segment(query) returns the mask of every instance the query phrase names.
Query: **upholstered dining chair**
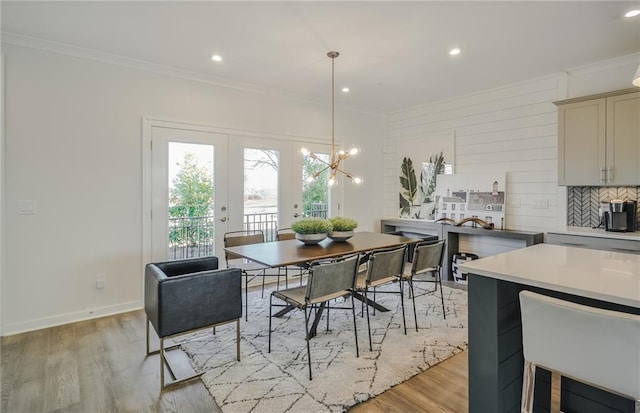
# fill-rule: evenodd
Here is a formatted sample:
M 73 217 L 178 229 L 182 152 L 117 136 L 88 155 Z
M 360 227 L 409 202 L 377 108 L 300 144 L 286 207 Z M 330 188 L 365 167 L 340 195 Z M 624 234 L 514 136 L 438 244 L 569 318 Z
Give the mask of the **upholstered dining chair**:
M 635 412 L 640 413 L 640 315 L 636 315 L 595 308 L 522 290 L 519 294 L 521 308 L 524 361 L 524 371 L 521 406 L 522 413 L 531 413 L 533 409 L 535 374 L 536 366 L 552 371 L 552 388 L 560 388 L 560 376 L 567 376 L 573 379 L 617 394 L 635 401 Z M 552 398 L 551 412 L 560 412 L 561 400 Z
M 236 359 L 240 361 L 240 320 L 242 315 L 241 273 L 240 269 L 218 269 L 218 257 L 213 257 L 199 258 L 150 263 L 145 266 L 145 289 L 144 296 L 146 319 L 146 355 L 160 353 L 160 373 L 161 389 L 199 377 L 202 373 L 177 380 L 172 368 L 166 358 L 166 352 L 179 346 L 165 347 L 165 340 L 203 329 L 236 321 Z M 160 340 L 160 350 L 150 351 L 149 336 L 149 323 L 153 326 Z M 165 387 L 165 364 L 174 381 Z
M 317 261 L 310 264 L 308 279 L 306 286 L 297 287 L 278 291 L 272 291 L 270 299 L 268 352 L 271 352 L 272 318 L 272 308 L 292 306 L 304 312 L 304 316 L 309 375 L 309 379 L 312 380 L 311 354 L 309 341 L 310 337 L 309 323 L 311 314 L 315 312 L 317 318 L 322 310 L 336 309 L 351 310 L 353 318 L 356 350 L 356 356 L 359 357 L 357 329 L 354 300 L 351 294 L 356 279 L 359 260 L 360 255 L 356 254 L 330 261 Z M 345 306 L 329 305 L 329 301 L 350 295 L 350 306 L 346 305 L 346 299 Z M 284 302 L 286 304 L 274 304 L 274 298 Z
M 227 268 L 236 268 L 240 269 L 245 280 L 245 320 L 248 321 L 248 286 L 251 281 L 257 277 L 262 276 L 262 297 L 264 297 L 265 278 L 269 275 L 267 272 L 268 267 L 263 265 L 246 259 L 238 255 L 225 250 L 225 257 Z M 265 242 L 264 232 L 260 230 L 245 230 L 241 231 L 232 231 L 224 234 L 224 248 L 261 243 Z M 274 275 L 278 277 L 277 284 L 279 289 L 280 273 Z
M 370 254 L 367 263 L 366 271 L 359 274 L 356 283 L 356 291 L 362 292 L 367 303 L 369 291 L 373 292 L 375 302 L 375 297 L 378 287 L 398 281 L 399 291 L 380 291 L 383 293 L 392 293 L 399 294 L 401 303 L 404 329 L 404 333 L 407 334 L 404 304 L 404 298 L 402 276 L 404 269 L 407 246 L 403 246 L 386 249 L 373 250 Z M 370 350 L 372 350 L 372 339 L 370 323 L 369 305 L 365 305 L 366 311 Z
M 402 275 L 402 279 L 408 282 L 413 303 L 414 315 L 416 331 L 418 331 L 417 315 L 415 301 L 416 295 L 413 283 L 420 282 L 434 283 L 434 288 L 424 294 L 435 294 L 438 290 L 439 286 L 442 309 L 444 319 L 446 319 L 446 315 L 442 285 L 442 276 L 441 271 L 444 258 L 445 244 L 445 240 L 439 241 L 425 241 L 420 243 L 415 246 L 412 264 L 410 273 Z M 425 279 L 420 277 L 427 274 L 433 274 L 433 279 L 429 278 Z
M 279 271 L 285 271 L 285 288 L 288 288 L 288 278 L 289 270 L 296 271 L 298 272 L 299 280 L 300 285 L 302 285 L 302 280 L 304 275 L 307 271 L 310 266 L 306 263 L 302 264 L 299 264 L 282 267 L 279 268 Z M 295 232 L 289 228 L 280 228 L 276 230 L 276 240 L 279 241 L 295 239 Z

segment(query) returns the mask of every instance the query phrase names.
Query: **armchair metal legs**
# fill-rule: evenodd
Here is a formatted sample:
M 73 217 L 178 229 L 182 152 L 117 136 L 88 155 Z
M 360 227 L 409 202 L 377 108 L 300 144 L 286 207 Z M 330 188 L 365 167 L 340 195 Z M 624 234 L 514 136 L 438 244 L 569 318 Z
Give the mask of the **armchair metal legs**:
M 166 357 L 166 352 L 170 351 L 179 347 L 179 344 L 165 347 L 165 340 L 174 338 L 178 336 L 195 332 L 207 328 L 207 329 L 213 327 L 215 335 L 215 327 L 221 325 L 230 323 L 226 322 L 212 325 L 164 337 L 160 337 L 160 346 L 158 350 L 150 351 L 149 338 L 150 323 L 148 319 L 146 321 L 146 352 L 147 356 L 155 354 L 160 354 L 160 373 L 161 391 L 173 386 L 179 384 L 192 380 L 201 376 L 204 372 L 194 374 L 184 378 L 177 379 L 172 367 Z M 229 321 L 231 322 L 236 321 L 236 357 L 237 361 L 240 361 L 240 317 L 239 319 Z M 172 382 L 165 385 L 165 364 L 173 380 Z

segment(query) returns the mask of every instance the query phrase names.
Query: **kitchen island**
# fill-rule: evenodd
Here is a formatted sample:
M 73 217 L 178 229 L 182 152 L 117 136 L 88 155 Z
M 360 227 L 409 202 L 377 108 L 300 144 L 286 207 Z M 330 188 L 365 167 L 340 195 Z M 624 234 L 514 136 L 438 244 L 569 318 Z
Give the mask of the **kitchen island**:
M 545 244 L 540 244 L 466 263 L 460 266 L 468 272 L 469 310 L 469 413 L 516 412 L 520 409 L 523 361 L 520 311 L 518 293 L 524 289 L 586 305 L 640 315 L 640 255 Z M 562 384 L 562 409 L 565 413 L 576 412 L 634 412 L 634 402 L 563 377 Z M 535 412 L 548 411 L 550 395 L 550 373 L 539 368 L 536 374 Z

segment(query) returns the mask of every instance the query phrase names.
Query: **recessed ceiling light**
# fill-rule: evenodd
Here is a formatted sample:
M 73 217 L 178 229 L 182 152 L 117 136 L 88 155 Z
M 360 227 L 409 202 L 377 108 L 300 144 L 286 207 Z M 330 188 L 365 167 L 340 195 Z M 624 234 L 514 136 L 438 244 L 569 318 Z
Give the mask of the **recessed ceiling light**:
M 216 62 L 220 62 L 222 61 L 222 57 L 220 55 L 216 54 L 215 54 L 211 56 L 211 60 L 215 61 Z
M 462 51 L 458 48 L 454 48 L 449 51 L 449 53 L 452 57 L 453 56 L 459 55 L 461 52 Z
M 343 87 L 342 90 L 343 93 L 347 93 L 351 90 L 347 87 Z
M 625 17 L 629 18 L 634 17 L 640 15 L 640 10 L 636 9 L 630 11 L 625 14 Z

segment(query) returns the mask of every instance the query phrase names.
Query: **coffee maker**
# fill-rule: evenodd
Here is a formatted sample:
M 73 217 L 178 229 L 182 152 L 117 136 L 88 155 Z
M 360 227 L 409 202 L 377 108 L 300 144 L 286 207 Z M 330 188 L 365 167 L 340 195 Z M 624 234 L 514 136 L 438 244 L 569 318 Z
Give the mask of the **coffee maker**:
M 637 228 L 636 218 L 637 212 L 637 201 L 632 201 L 612 200 L 607 203 L 603 203 L 605 230 L 607 231 L 624 232 L 634 232 Z

